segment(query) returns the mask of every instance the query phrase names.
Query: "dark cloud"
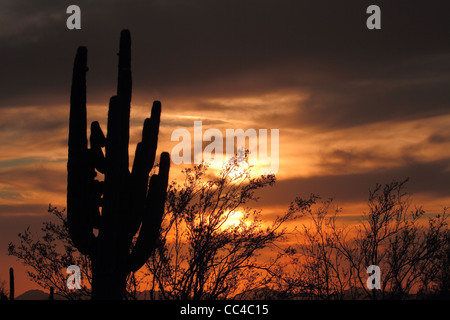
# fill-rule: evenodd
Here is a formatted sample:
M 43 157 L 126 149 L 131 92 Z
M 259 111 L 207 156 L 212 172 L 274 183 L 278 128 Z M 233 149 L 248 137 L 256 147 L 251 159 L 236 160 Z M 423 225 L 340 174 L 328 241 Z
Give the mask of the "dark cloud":
M 5 187 L 0 189 L 0 199 L 10 200 L 15 201 L 20 201 L 24 200 L 23 196 L 12 188 L 8 187 Z
M 7 128 L 9 132 L 14 132 L 24 134 L 31 133 L 48 134 L 54 136 L 56 132 L 65 131 L 68 123 L 68 111 L 62 110 L 60 108 L 54 107 L 38 106 L 40 107 L 22 108 L 16 108 L 12 107 L 8 108 L 3 108 L 2 116 L 0 119 L 0 127 Z
M 43 164 L 34 164 L 29 166 L 23 167 L 18 166 L 1 170 L 0 175 L 0 183 L 11 186 L 17 193 L 27 193 L 31 191 L 48 192 L 59 194 L 65 190 L 66 186 L 66 170 L 65 161 L 62 159 L 59 168 L 50 168 Z M 53 199 L 47 199 L 50 201 Z
M 320 154 L 320 158 L 318 165 L 323 168 L 328 172 L 338 172 L 340 173 L 354 170 L 368 165 L 369 163 L 373 165 L 382 163 L 387 160 L 389 160 L 382 156 L 375 150 L 368 150 L 358 151 L 358 152 L 340 149 L 333 149 L 330 151 L 325 151 Z
M 283 180 L 278 181 L 274 187 L 261 192 L 261 205 L 286 205 L 297 196 L 306 197 L 313 193 L 324 198 L 334 198 L 338 202 L 362 202 L 366 200 L 370 190 L 378 183 L 382 184 L 389 183 L 395 180 L 399 182 L 409 177 L 408 187 L 408 191 L 413 194 L 425 194 L 436 197 L 447 197 L 450 193 L 450 159 L 444 159 L 442 160 L 427 162 L 411 162 L 403 166 L 387 168 L 379 168 L 356 174 L 340 174 L 321 176 L 302 177 Z
M 0 168 L 4 168 L 17 167 L 24 166 L 37 163 L 41 163 L 46 162 L 46 163 L 59 162 L 65 162 L 68 160 L 66 159 L 57 159 L 55 160 L 42 157 L 25 157 L 23 158 L 19 158 L 2 161 L 0 161 Z
M 433 144 L 437 144 L 450 143 L 450 133 L 435 133 L 431 135 L 430 135 L 428 139 L 428 142 Z
M 0 78 L 0 107 L 41 106 L 47 111 L 32 121 L 19 112 L 12 118 L 0 117 L 1 125 L 11 132 L 32 132 L 37 138 L 41 132 L 66 132 L 68 109 L 49 114 L 50 106 L 68 104 L 72 64 L 77 46 L 84 45 L 89 48 L 88 103 L 106 104 L 115 90 L 118 40 L 121 28 L 128 28 L 132 31 L 133 50 L 134 103 L 147 105 L 152 99 L 171 100 L 167 113 L 178 109 L 206 112 L 213 110 L 227 111 L 231 107 L 208 101 L 208 98 L 254 96 L 275 92 L 296 92 L 308 96 L 285 114 L 275 113 L 277 105 L 257 115 L 258 106 L 249 106 L 244 110 L 257 124 L 270 123 L 269 128 L 313 126 L 325 129 L 362 125 L 378 121 L 422 118 L 449 113 L 450 57 L 448 1 L 377 1 L 382 10 L 382 30 L 370 31 L 365 28 L 367 1 L 296 1 L 292 0 L 270 1 L 143 1 L 77 1 L 82 11 L 82 31 L 68 31 L 65 25 L 67 3 L 48 1 L 31 2 L 20 0 L 8 0 L 1 4 L 0 59 L 3 63 Z M 193 126 L 191 121 L 168 119 L 166 126 Z M 438 134 L 429 137 L 431 144 L 446 141 L 446 135 Z M 37 174 L 33 172 L 30 176 L 39 188 Z M 177 101 L 191 100 L 179 108 Z M 341 153 L 340 163 L 344 165 L 346 155 Z M 58 140 L 59 146 L 66 143 L 65 137 Z M 46 186 L 53 191 L 58 187 Z
M 106 104 L 115 89 L 119 29 L 128 28 L 132 31 L 133 43 L 134 101 L 140 103 L 154 99 L 193 98 L 257 94 L 289 89 L 310 92 L 310 98 L 298 109 L 303 111 L 292 119 L 325 126 L 345 126 L 382 120 L 442 114 L 448 111 L 450 54 L 448 10 L 450 6 L 448 1 L 379 1 L 378 5 L 382 8 L 382 30 L 370 31 L 365 28 L 367 1 L 283 1 L 136 1 L 78 1 L 82 11 L 82 31 L 68 31 L 65 26 L 67 3 L 42 2 L 30 4 L 23 1 L 9 1 L 9 10 L 1 13 L 13 24 L 0 39 L 1 46 L 0 61 L 6 61 L 0 79 L 2 90 L 0 105 L 66 104 L 68 100 L 72 63 L 77 45 L 87 45 L 89 50 L 88 102 Z
M 11 205 L 4 204 L 0 204 L 0 216 L 24 216 L 37 215 L 41 216 L 45 214 L 47 211 L 48 207 L 48 203 L 46 204 L 9 204 Z
M 227 122 L 222 120 L 214 119 L 210 119 L 199 117 L 194 119 L 192 118 L 176 118 L 164 119 L 164 124 L 162 124 L 166 127 L 170 127 L 172 129 L 179 128 L 183 128 L 189 130 L 193 130 L 194 122 L 195 121 L 201 121 L 202 123 L 202 127 L 218 126 L 222 126 L 227 124 Z
M 260 121 L 276 121 L 282 125 L 289 127 L 304 126 L 325 129 L 332 129 L 356 126 L 385 121 L 399 121 L 416 119 L 448 114 L 450 109 L 449 103 L 450 99 L 450 77 L 441 77 L 437 80 L 433 79 L 434 74 L 412 82 L 407 75 L 396 74 L 389 78 L 375 80 L 365 78 L 322 80 L 323 82 L 311 87 L 308 91 L 310 95 L 306 100 L 301 102 L 288 113 L 280 115 L 276 110 L 260 116 Z M 446 60 L 450 60 L 450 54 Z

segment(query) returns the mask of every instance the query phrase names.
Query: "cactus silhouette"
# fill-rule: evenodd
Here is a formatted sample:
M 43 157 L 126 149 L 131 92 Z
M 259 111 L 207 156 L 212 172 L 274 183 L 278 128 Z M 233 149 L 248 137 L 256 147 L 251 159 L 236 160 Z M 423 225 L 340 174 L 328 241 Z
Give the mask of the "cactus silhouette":
M 170 163 L 169 153 L 161 153 L 158 174 L 153 174 L 149 182 L 149 174 L 154 165 L 160 121 L 161 105 L 158 100 L 153 103 L 150 118 L 145 119 L 143 127 L 142 140 L 137 144 L 133 166 L 130 173 L 128 155 L 130 108 L 132 86 L 131 67 L 131 39 L 129 30 L 122 30 L 120 38 L 117 94 L 110 99 L 106 139 L 97 121 L 91 123 L 90 148 L 87 143 L 86 94 L 87 49 L 79 46 L 74 62 L 70 104 L 70 115 L 68 153 L 67 209 L 69 232 L 75 246 L 82 253 L 90 256 L 92 261 L 92 299 L 122 299 L 126 289 L 127 276 L 136 271 L 148 260 L 158 241 L 160 227 L 164 210 Z M 104 174 L 104 182 L 96 180 L 97 171 Z M 133 244 L 133 237 L 138 234 L 137 240 Z M 94 229 L 98 229 L 98 234 L 94 235 Z M 105 156 L 101 149 L 105 146 Z
M 9 270 L 10 279 L 9 284 L 10 282 L 10 290 L 9 295 L 10 293 L 10 299 L 11 301 L 14 300 L 15 293 L 14 278 L 14 269 L 11 267 Z

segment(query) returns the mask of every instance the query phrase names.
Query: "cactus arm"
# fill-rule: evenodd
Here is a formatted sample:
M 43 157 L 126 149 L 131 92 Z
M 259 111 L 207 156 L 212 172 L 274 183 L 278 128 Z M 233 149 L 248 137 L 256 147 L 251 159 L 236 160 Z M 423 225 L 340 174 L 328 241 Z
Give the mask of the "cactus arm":
M 91 123 L 90 149 L 92 158 L 91 160 L 94 166 L 100 173 L 104 173 L 105 160 L 103 152 L 101 148 L 105 146 L 106 142 L 106 139 L 100 126 L 98 122 L 96 121 Z
M 141 143 L 138 145 L 137 149 L 140 148 L 140 151 L 136 150 L 137 153 L 135 157 L 135 161 L 133 167 L 132 173 L 146 178 L 148 180 L 149 173 L 153 166 L 156 154 L 157 145 L 160 122 L 161 107 L 161 103 L 158 101 L 154 101 L 151 112 L 151 117 L 146 119 L 144 123 Z
M 143 128 L 142 139 L 138 144 L 136 148 L 135 157 L 132 170 L 132 181 L 140 185 L 139 189 L 147 190 L 148 177 L 154 163 L 156 152 L 160 121 L 161 106 L 159 102 L 155 101 L 152 108 L 151 116 L 152 117 L 145 119 Z M 141 188 L 143 184 L 144 188 Z
M 150 181 L 142 224 L 138 238 L 130 256 L 130 271 L 135 272 L 141 268 L 150 257 L 156 246 L 158 239 L 160 227 L 163 219 L 168 182 L 170 163 L 170 155 L 166 152 L 162 152 L 160 159 L 159 175 L 153 175 Z
M 111 98 L 109 108 L 106 147 L 106 156 L 105 179 L 110 180 L 105 182 L 109 185 L 115 185 L 119 187 L 126 185 L 129 173 L 128 166 L 129 123 L 130 119 L 131 83 L 131 41 L 130 34 L 128 30 L 121 31 L 119 55 L 118 78 L 117 95 Z M 118 190 L 114 190 L 114 193 L 121 192 Z
M 164 211 L 167 190 L 168 184 L 169 175 L 170 167 L 170 154 L 167 152 L 162 152 L 160 158 L 159 172 L 158 176 L 160 177 L 161 181 L 161 194 L 157 198 L 155 202 L 159 211 Z M 150 193 L 149 196 L 153 196 Z
M 101 173 L 105 173 L 105 158 L 102 149 L 105 145 L 106 139 L 102 131 L 98 122 L 95 121 L 91 123 L 90 147 L 89 151 L 90 155 L 90 159 L 93 170 L 97 169 Z M 102 181 L 92 180 L 90 186 L 89 184 L 88 201 L 89 209 L 91 213 L 93 228 L 98 229 L 100 228 L 100 222 L 101 218 L 100 211 L 100 207 L 102 207 L 102 203 L 103 187 L 104 183 Z
M 89 154 L 87 148 L 86 115 L 86 83 L 87 61 L 87 49 L 84 47 L 80 47 L 77 52 L 74 64 L 70 103 L 70 113 L 68 151 L 68 161 L 67 212 L 69 227 L 69 232 L 74 244 L 82 254 L 92 254 L 95 243 L 95 237 L 93 233 L 91 210 L 89 210 L 89 200 L 88 191 L 95 175 L 89 162 Z
M 138 231 L 143 215 L 147 194 L 149 175 L 154 163 L 157 146 L 157 142 L 160 122 L 161 104 L 159 101 L 155 101 L 152 108 L 151 117 L 146 119 L 143 127 L 142 140 L 138 144 L 136 148 L 135 157 L 132 170 L 131 177 L 132 190 L 131 195 L 131 202 L 133 206 L 134 219 L 130 220 L 129 231 L 133 236 Z

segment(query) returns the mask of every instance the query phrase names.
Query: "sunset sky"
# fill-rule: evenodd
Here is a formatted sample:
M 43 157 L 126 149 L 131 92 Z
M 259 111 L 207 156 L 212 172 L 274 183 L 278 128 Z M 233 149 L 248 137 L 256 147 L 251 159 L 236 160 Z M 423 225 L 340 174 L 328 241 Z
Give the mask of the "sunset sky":
M 180 128 L 193 129 L 194 120 L 203 120 L 203 130 L 216 127 L 225 135 L 225 129 L 279 129 L 280 162 L 276 186 L 262 193 L 259 205 L 268 216 L 283 212 L 297 195 L 307 196 L 311 193 L 335 198 L 350 223 L 364 211 L 369 189 L 376 184 L 409 177 L 408 189 L 413 195 L 414 203 L 423 205 L 426 211 L 436 213 L 450 205 L 450 3 L 446 0 L 348 1 L 299 0 L 245 1 L 169 0 L 147 1 L 45 1 L 1 0 L 0 6 L 0 281 L 7 281 L 9 266 L 16 268 L 16 296 L 35 286 L 25 278 L 25 269 L 12 257 L 7 257 L 7 245 L 29 225 L 37 233 L 41 223 L 49 218 L 47 211 L 49 203 L 62 209 L 66 204 L 66 173 L 70 85 L 73 62 L 77 47 L 81 45 L 88 47 L 87 101 L 88 123 L 97 119 L 106 132 L 107 103 L 116 90 L 118 48 L 120 29 L 130 29 L 132 41 L 133 96 L 131 114 L 130 156 L 140 136 L 143 122 L 149 114 L 153 100 L 160 100 L 163 104 L 158 151 L 170 151 L 178 143 L 169 141 L 173 130 Z M 68 30 L 66 9 L 71 3 L 81 7 L 81 30 Z M 368 30 L 366 9 L 372 3 L 381 7 L 381 30 Z M 175 179 L 181 168 L 172 164 L 171 179 Z

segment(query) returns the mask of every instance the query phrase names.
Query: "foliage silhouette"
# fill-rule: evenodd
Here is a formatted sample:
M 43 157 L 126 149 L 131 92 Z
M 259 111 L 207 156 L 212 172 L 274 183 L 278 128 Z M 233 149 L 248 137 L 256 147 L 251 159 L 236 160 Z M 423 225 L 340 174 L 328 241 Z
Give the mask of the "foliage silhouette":
M 53 286 L 56 290 L 56 294 L 69 300 L 80 299 L 85 299 L 90 297 L 91 292 L 90 288 L 92 280 L 91 267 L 91 261 L 86 255 L 82 255 L 75 247 L 72 240 L 69 235 L 67 219 L 65 212 L 49 205 L 48 211 L 52 219 L 43 223 L 41 230 L 42 234 L 36 240 L 29 227 L 23 232 L 18 234 L 21 243 L 17 244 L 10 243 L 8 249 L 9 254 L 14 256 L 29 268 L 27 272 L 30 279 L 45 290 L 49 290 Z M 66 283 L 67 274 L 65 269 L 70 265 L 79 265 L 82 275 L 82 288 L 76 291 L 68 289 Z
M 137 145 L 133 167 L 130 174 L 128 154 L 130 109 L 132 85 L 131 74 L 131 38 L 128 30 L 122 30 L 120 40 L 117 95 L 111 98 L 109 106 L 107 138 L 106 139 L 97 121 L 91 124 L 90 149 L 87 148 L 86 127 L 86 91 L 87 49 L 83 47 L 78 48 L 74 64 L 70 104 L 69 146 L 67 196 L 67 211 L 69 232 L 74 244 L 82 254 L 89 255 L 92 260 L 92 299 L 123 299 L 126 289 L 127 277 L 142 266 L 155 248 L 164 209 L 170 162 L 169 153 L 161 153 L 159 168 L 159 174 L 154 174 L 149 181 L 149 175 L 154 163 L 157 146 L 161 107 L 160 102 L 154 101 L 150 118 L 145 120 L 141 142 Z M 96 170 L 105 176 L 104 183 L 96 180 Z M 139 230 L 139 235 L 133 247 L 133 238 Z M 94 235 L 93 229 L 98 229 L 98 236 Z M 105 157 L 101 148 L 105 146 Z
M 286 233 L 283 227 L 287 221 L 294 220 L 297 216 L 294 212 L 289 211 L 279 216 L 271 222 L 264 222 L 261 217 L 261 211 L 248 207 L 249 203 L 258 200 L 256 192 L 275 183 L 275 175 L 253 176 L 251 167 L 236 158 L 223 166 L 218 174 L 208 175 L 209 166 L 204 163 L 184 170 L 184 184 L 171 183 L 168 190 L 167 207 L 162 228 L 163 240 L 147 264 L 148 272 L 146 282 L 150 288 L 151 293 L 158 293 L 162 299 L 219 299 L 242 298 L 248 293 L 265 286 L 271 277 L 271 270 L 281 255 L 274 254 L 273 259 L 257 259 L 259 254 L 268 253 L 270 249 L 278 253 L 277 244 L 281 242 Z
M 425 219 L 426 212 L 420 207 L 411 208 L 409 195 L 405 191 L 407 180 L 390 182 L 384 186 L 378 184 L 369 193 L 368 205 L 369 209 L 361 222 L 349 227 L 339 221 L 342 211 L 330 200 L 319 202 L 320 197 L 312 196 L 308 201 L 298 197 L 294 202 L 294 207 L 301 207 L 308 203 L 304 222 L 298 236 L 298 245 L 288 250 L 290 254 L 290 267 L 278 271 L 279 276 L 276 291 L 284 298 L 343 299 L 407 299 L 413 297 L 448 297 L 450 267 L 448 263 L 450 254 L 450 234 L 448 226 L 448 215 L 445 208 L 442 214 L 438 214 Z M 366 272 L 368 265 L 378 265 L 381 270 L 381 290 L 369 290 L 365 284 L 368 276 Z
M 441 214 L 429 217 L 420 207 L 411 210 L 404 182 L 394 182 L 383 186 L 377 185 L 369 194 L 369 210 L 362 218 L 361 222 L 347 226 L 342 220 L 343 212 L 331 199 L 323 200 L 312 194 L 307 200 L 300 197 L 292 202 L 286 213 L 268 225 L 255 210 L 248 207 L 248 201 L 257 199 L 255 192 L 273 183 L 273 177 L 254 177 L 241 184 L 229 184 L 240 175 L 224 171 L 218 176 L 208 175 L 204 164 L 185 171 L 185 182 L 181 186 L 174 182 L 169 186 L 165 213 L 158 245 L 139 275 L 132 273 L 127 282 L 127 299 L 137 299 L 137 290 L 149 290 L 149 299 L 254 299 L 383 299 L 448 298 L 450 279 L 450 235 L 446 210 Z M 91 271 L 90 259 L 77 251 L 68 235 L 67 221 L 64 212 L 50 207 L 48 211 L 58 218 L 58 223 L 46 222 L 41 230 L 46 233 L 37 240 L 32 239 L 29 229 L 20 235 L 21 245 L 10 244 L 9 252 L 34 270 L 28 273 L 34 281 L 46 289 L 55 286 L 57 294 L 70 299 L 81 299 L 90 295 Z M 382 289 L 376 292 L 366 289 L 367 263 L 378 262 L 382 273 Z M 74 292 L 67 290 L 65 268 L 71 264 L 78 264 L 82 270 L 83 288 Z M 303 222 L 297 224 L 297 245 L 286 245 L 283 239 L 295 240 L 293 230 L 283 228 L 281 224 L 298 218 Z M 239 219 L 231 219 L 234 215 L 229 210 L 237 205 L 236 210 L 242 214 Z M 221 185 L 231 187 L 222 189 L 220 202 L 217 197 Z M 273 249 L 273 260 L 266 259 L 270 248 Z M 205 238 L 211 239 L 212 246 L 205 246 Z M 376 229 L 378 241 L 373 240 Z M 372 260 L 376 249 L 377 260 Z M 247 199 L 241 204 L 241 196 Z
M 0 284 L 0 300 L 4 301 L 7 300 L 8 300 L 8 293 L 5 287 L 6 286 L 5 283 L 7 282 L 3 281 Z

